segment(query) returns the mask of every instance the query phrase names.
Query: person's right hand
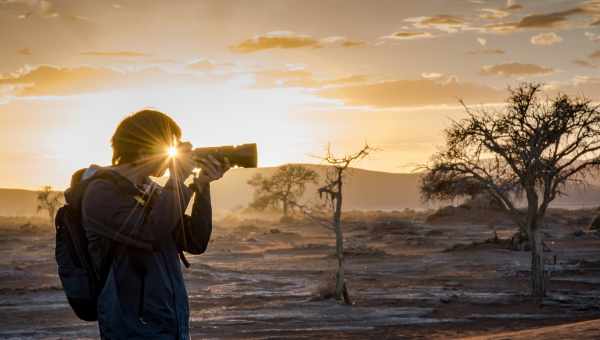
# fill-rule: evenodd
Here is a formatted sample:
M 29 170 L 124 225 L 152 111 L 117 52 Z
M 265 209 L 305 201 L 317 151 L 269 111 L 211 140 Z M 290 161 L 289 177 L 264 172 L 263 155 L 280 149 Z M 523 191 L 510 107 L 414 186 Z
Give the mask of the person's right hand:
M 188 142 L 181 142 L 177 147 L 177 153 L 175 157 L 170 158 L 169 172 L 171 177 L 174 177 L 176 181 L 183 183 L 192 173 L 195 166 L 192 156 L 192 144 Z

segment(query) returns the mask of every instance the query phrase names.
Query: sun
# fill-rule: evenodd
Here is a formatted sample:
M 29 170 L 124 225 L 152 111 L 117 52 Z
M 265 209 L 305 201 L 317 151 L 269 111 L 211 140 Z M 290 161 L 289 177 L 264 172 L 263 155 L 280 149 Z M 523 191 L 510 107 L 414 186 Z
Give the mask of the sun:
M 172 146 L 170 147 L 169 147 L 167 152 L 169 157 L 173 158 L 174 157 L 177 155 L 177 148 L 173 146 Z

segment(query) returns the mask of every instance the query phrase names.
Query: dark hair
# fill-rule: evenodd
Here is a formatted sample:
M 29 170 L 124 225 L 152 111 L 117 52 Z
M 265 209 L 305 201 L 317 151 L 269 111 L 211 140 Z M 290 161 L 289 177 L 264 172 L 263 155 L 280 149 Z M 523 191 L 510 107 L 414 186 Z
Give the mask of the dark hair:
M 181 137 L 181 130 L 174 120 L 165 114 L 159 111 L 146 109 L 132 114 L 121 121 L 112 137 L 111 142 L 113 151 L 112 164 L 117 165 L 134 162 L 139 159 L 141 152 L 157 153 L 164 152 L 165 148 L 173 143 L 174 139 L 179 140 Z

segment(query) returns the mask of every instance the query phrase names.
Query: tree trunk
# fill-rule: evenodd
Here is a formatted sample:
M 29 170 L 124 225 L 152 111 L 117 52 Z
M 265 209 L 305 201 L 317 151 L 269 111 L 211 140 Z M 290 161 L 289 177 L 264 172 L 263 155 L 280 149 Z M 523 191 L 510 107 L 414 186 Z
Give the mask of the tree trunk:
M 345 301 L 345 303 L 350 304 L 350 298 L 345 284 L 344 265 L 343 242 L 343 235 L 341 227 L 342 196 L 342 182 L 340 177 L 338 182 L 338 186 L 336 203 L 334 211 L 334 224 L 336 236 L 336 255 L 338 263 L 338 269 L 336 275 L 336 299 L 339 301 Z
M 289 204 L 287 199 L 283 200 L 283 213 L 284 217 L 288 217 L 288 206 Z
M 544 251 L 541 237 L 541 233 L 536 224 L 530 227 L 529 237 L 531 250 L 531 291 L 533 296 L 540 299 L 544 297 L 546 293 L 544 262 Z

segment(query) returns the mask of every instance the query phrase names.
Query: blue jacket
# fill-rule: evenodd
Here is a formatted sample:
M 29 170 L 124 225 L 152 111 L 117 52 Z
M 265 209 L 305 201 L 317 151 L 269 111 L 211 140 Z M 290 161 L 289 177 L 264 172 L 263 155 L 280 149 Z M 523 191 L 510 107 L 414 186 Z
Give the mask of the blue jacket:
M 169 179 L 164 188 L 148 183 L 147 190 L 152 192 L 151 198 L 145 201 L 142 196 L 125 195 L 115 184 L 105 179 L 91 180 L 83 197 L 82 206 L 82 223 L 88 239 L 88 247 L 93 263 L 107 277 L 98 302 L 98 319 L 100 334 L 103 339 L 189 339 L 189 304 L 180 264 L 179 252 L 184 251 L 194 254 L 202 254 L 206 249 L 212 229 L 212 214 L 208 184 L 194 200 L 191 217 L 184 214 L 193 193 L 189 187 L 176 185 L 174 179 Z M 97 168 L 90 167 L 84 174 L 83 179 L 92 175 Z M 124 242 L 120 235 L 137 242 Z

